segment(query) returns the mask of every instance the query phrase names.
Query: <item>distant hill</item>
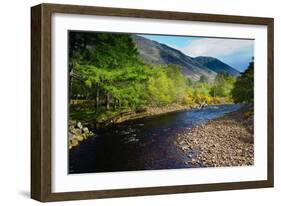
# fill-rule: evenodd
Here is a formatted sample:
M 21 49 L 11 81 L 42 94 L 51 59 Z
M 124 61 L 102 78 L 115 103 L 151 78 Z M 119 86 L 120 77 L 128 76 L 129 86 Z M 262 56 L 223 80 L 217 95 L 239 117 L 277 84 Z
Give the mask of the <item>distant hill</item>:
M 229 74 L 234 76 L 238 76 L 239 72 L 234 69 L 233 68 L 217 59 L 213 58 L 213 59 L 217 60 L 212 64 L 207 61 L 203 61 L 202 57 L 198 58 L 193 58 L 184 54 L 180 51 L 170 47 L 164 44 L 159 43 L 137 35 L 132 35 L 138 49 L 140 57 L 145 62 L 149 64 L 157 65 L 161 65 L 174 64 L 180 66 L 182 69 L 182 73 L 186 76 L 194 80 L 199 80 L 202 75 L 206 76 L 209 81 L 213 81 L 218 73 L 221 72 Z M 222 64 L 222 68 L 218 67 Z M 216 62 L 222 62 L 220 64 Z
M 200 57 L 193 58 L 197 61 L 203 65 L 207 67 L 213 71 L 215 71 L 217 73 L 225 73 L 234 76 L 238 76 L 241 74 L 237 70 L 217 59 L 212 57 L 198 56 Z
M 146 63 L 160 65 L 170 64 L 174 64 L 179 65 L 182 69 L 182 73 L 187 76 L 194 80 L 199 80 L 201 75 L 205 75 L 212 81 L 216 76 L 216 72 L 215 72 L 204 66 L 192 58 L 175 49 L 163 44 L 161 44 L 155 41 L 150 40 L 140 36 L 134 35 L 134 39 L 136 43 L 140 56 Z

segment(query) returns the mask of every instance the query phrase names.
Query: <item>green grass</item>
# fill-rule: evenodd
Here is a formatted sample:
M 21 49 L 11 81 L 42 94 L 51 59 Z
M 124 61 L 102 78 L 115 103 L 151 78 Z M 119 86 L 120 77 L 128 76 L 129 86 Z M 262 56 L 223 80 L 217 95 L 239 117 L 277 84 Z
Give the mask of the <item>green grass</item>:
M 69 119 L 80 120 L 86 120 L 84 121 L 95 119 L 97 116 L 95 112 L 96 111 L 78 111 L 74 112 L 70 112 L 69 117 L 71 118 Z
M 94 111 L 80 111 L 70 112 L 69 116 L 71 120 L 88 121 L 103 122 L 108 120 L 121 113 L 125 111 L 124 109 L 112 110 L 103 110 L 105 109 L 101 110 L 97 113 Z

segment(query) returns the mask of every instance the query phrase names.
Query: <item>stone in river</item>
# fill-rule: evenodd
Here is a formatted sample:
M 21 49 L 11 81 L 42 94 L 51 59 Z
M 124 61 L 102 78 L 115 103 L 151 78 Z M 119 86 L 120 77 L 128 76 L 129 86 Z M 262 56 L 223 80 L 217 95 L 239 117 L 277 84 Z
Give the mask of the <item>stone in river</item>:
M 83 130 L 84 133 L 89 133 L 89 129 L 86 127 L 84 127 Z
M 85 138 L 81 135 L 77 135 L 73 136 L 73 139 L 75 139 L 79 141 L 81 141 Z
M 180 146 L 181 150 L 184 151 L 188 150 L 189 148 L 187 144 L 183 144 L 181 145 Z
M 79 123 L 78 121 L 77 126 L 79 129 L 83 129 L 82 123 L 80 121 Z

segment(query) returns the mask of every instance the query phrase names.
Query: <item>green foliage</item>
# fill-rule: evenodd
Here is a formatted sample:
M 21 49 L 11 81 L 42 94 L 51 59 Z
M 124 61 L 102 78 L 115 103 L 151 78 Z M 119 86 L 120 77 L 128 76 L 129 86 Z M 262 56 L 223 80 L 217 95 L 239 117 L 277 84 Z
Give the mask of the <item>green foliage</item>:
M 237 80 L 232 91 L 232 96 L 234 100 L 235 103 L 253 103 L 254 99 L 254 62 L 251 62 L 248 67 L 245 71 Z
M 170 65 L 166 68 L 164 68 L 167 72 L 167 74 L 168 78 L 173 82 L 172 86 L 173 85 L 171 93 L 173 102 L 180 103 L 182 102 L 183 97 L 184 97 L 187 85 L 186 86 L 187 79 L 188 78 L 184 77 L 181 71 L 180 67 L 174 65 Z
M 194 82 L 186 87 L 185 95 L 183 99 L 183 104 L 188 105 L 200 104 L 204 102 L 208 104 L 211 104 L 211 97 L 210 93 L 211 85 L 210 83 L 203 83 L 199 81 L 198 82 Z
M 174 85 L 170 78 L 168 78 L 167 73 L 165 70 L 160 67 L 156 68 L 154 68 L 153 73 L 149 79 L 147 83 L 148 85 L 148 91 L 151 99 L 149 100 L 157 104 L 167 104 L 172 102 L 172 96 L 171 96 Z
M 72 117 L 76 118 L 83 117 L 88 118 L 92 115 L 93 118 L 99 121 L 113 116 L 126 109 L 133 110 L 150 106 L 161 106 L 176 103 L 190 106 L 199 105 L 203 103 L 212 104 L 217 104 L 222 102 L 222 98 L 231 101 L 231 91 L 236 78 L 222 74 L 218 75 L 214 83 L 211 83 L 206 76 L 202 75 L 199 81 L 192 80 L 184 76 L 181 71 L 181 68 L 175 65 L 167 65 L 163 66 L 157 65 L 147 65 L 138 60 L 138 52 L 131 35 L 125 34 L 97 33 L 92 33 L 70 32 L 69 64 L 71 89 L 70 98 L 90 101 L 90 104 L 84 104 L 85 107 L 90 106 L 85 111 L 73 109 Z M 84 108 L 76 105 L 72 108 Z
M 69 49 L 70 63 L 71 65 L 80 64 L 89 64 L 101 68 L 112 69 L 124 66 L 133 62 L 137 61 L 137 57 L 138 53 L 133 40 L 130 35 L 125 34 L 103 33 L 74 32 L 70 32 L 70 44 Z
M 229 97 L 231 96 L 231 92 L 233 88 L 233 86 L 236 80 L 235 77 L 227 75 L 228 74 L 219 73 L 216 78 L 213 87 L 212 87 L 210 92 L 213 97 Z
M 89 120 L 92 119 L 96 118 L 95 113 L 95 111 L 81 111 L 73 112 L 73 110 L 70 114 L 70 118 L 75 119 Z
M 180 70 L 177 66 L 171 65 L 165 67 L 161 66 L 156 67 L 152 69 L 152 72 L 148 80 L 147 85 L 149 100 L 149 102 L 155 105 L 164 105 L 172 103 L 177 103 L 181 102 L 184 95 L 186 84 L 186 79 L 182 74 Z
M 201 75 L 200 78 L 199 82 L 203 83 L 207 83 L 208 81 L 208 77 L 204 75 Z

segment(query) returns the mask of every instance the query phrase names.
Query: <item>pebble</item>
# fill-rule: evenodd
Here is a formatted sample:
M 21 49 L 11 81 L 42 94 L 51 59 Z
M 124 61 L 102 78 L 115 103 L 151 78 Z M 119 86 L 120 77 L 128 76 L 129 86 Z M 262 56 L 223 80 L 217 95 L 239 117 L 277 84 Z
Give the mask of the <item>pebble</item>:
M 191 159 L 188 163 L 194 164 L 198 163 L 202 167 L 211 166 L 215 167 L 224 166 L 231 166 L 254 165 L 254 160 L 253 127 L 253 120 L 248 120 L 254 117 L 252 116 L 246 120 L 242 110 L 228 114 L 223 117 L 216 119 L 195 127 L 193 129 L 186 131 L 179 135 L 178 143 L 185 143 L 177 146 L 184 151 L 187 147 L 191 150 L 196 148 L 200 148 L 201 152 L 199 152 L 196 159 L 190 154 L 186 155 Z

